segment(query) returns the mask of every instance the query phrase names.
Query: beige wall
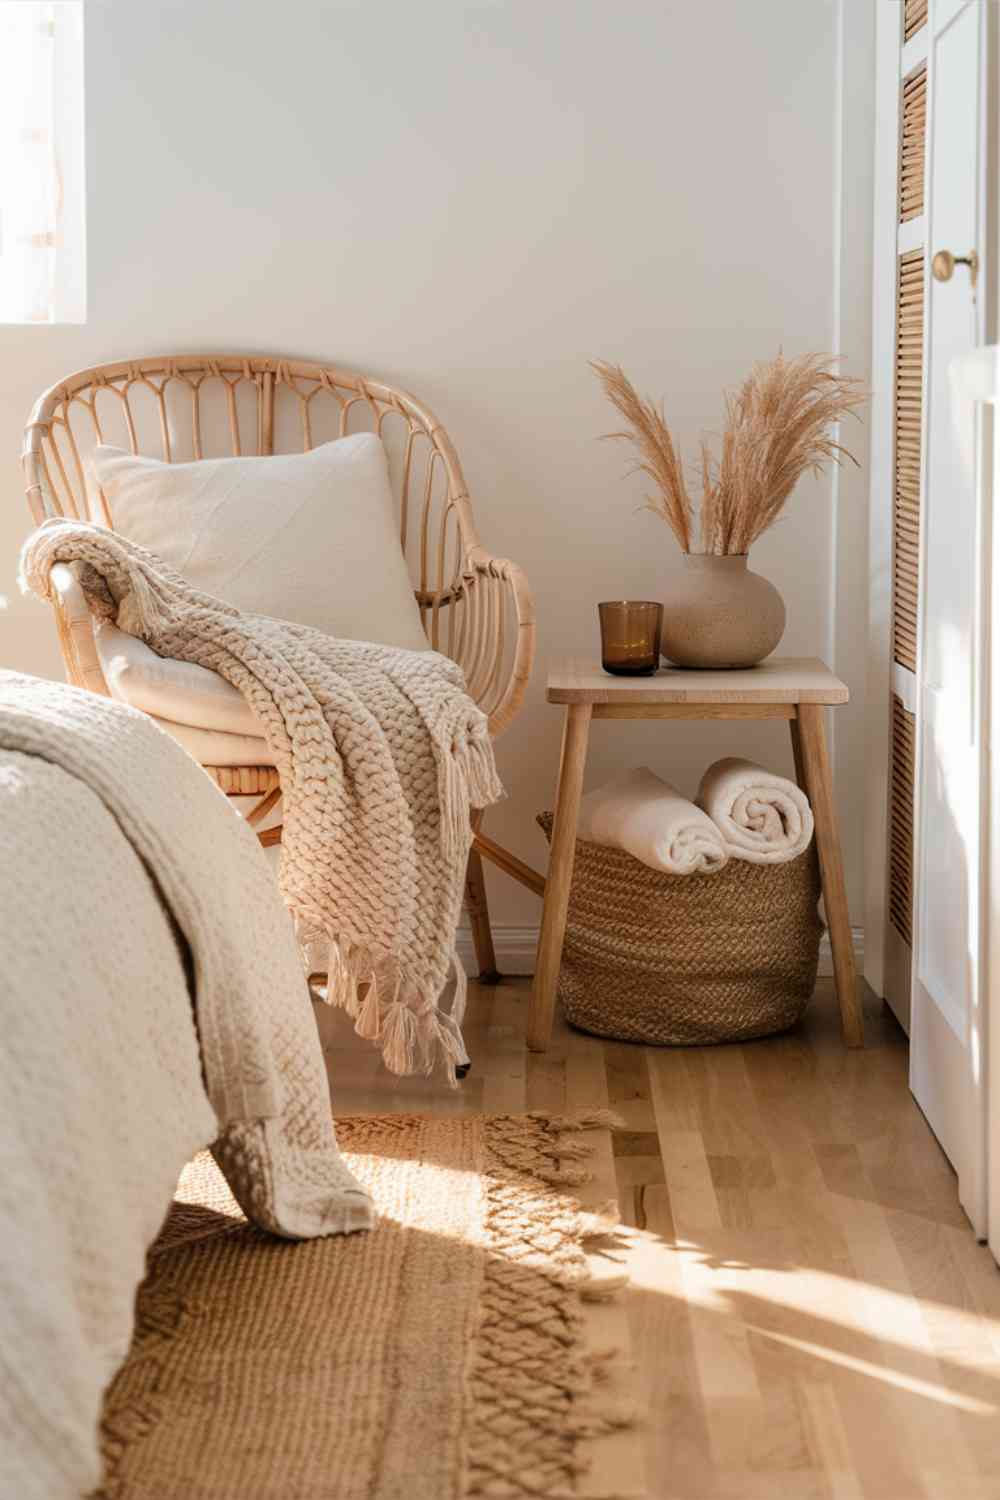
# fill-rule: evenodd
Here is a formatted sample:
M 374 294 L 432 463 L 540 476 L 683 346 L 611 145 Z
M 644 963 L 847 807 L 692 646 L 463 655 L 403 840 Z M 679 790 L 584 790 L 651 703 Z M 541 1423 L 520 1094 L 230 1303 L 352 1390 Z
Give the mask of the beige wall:
M 103 359 L 166 349 L 235 347 L 335 359 L 414 389 L 440 413 L 462 452 L 484 537 L 527 567 L 538 597 L 540 657 L 527 710 L 499 747 L 509 799 L 490 819 L 490 830 L 538 865 L 545 853 L 533 816 L 550 802 L 560 724 L 543 699 L 545 657 L 595 648 L 597 598 L 662 595 L 678 562 L 671 537 L 653 516 L 636 512 L 643 494 L 619 447 L 595 441 L 610 423 L 586 360 L 619 359 L 641 387 L 665 397 L 668 415 L 693 457 L 700 432 L 719 426 L 722 395 L 757 357 L 840 347 L 852 373 L 867 371 L 871 27 L 868 0 L 711 1 L 501 0 L 494 4 L 323 3 L 319 0 L 87 0 L 89 318 L 82 328 L 0 328 L 0 475 L 3 479 L 0 591 L 13 595 L 14 552 L 27 529 L 16 464 L 21 426 L 34 395 L 65 371 Z M 830 655 L 856 693 L 863 691 L 866 583 L 864 473 L 803 484 L 784 522 L 754 550 L 753 564 L 781 588 L 790 612 L 784 651 Z M 790 762 L 780 731 L 769 726 L 596 726 L 590 782 L 624 763 L 648 762 L 690 793 L 704 764 L 722 753 L 751 752 L 782 768 Z M 836 749 L 852 904 L 860 922 L 863 758 L 860 705 L 839 720 Z M 59 672 L 51 621 L 40 605 L 14 597 L 0 621 L 0 663 L 44 674 Z M 538 920 L 535 899 L 498 877 L 493 887 L 495 920 L 512 925 Z

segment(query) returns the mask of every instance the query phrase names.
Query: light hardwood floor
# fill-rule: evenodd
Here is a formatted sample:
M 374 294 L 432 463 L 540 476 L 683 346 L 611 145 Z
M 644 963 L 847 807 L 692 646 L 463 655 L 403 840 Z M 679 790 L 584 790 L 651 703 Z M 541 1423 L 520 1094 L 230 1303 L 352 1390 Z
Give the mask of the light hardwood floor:
M 599 1180 L 613 1173 L 625 1223 L 633 1227 L 611 1255 L 627 1265 L 632 1278 L 619 1318 L 627 1315 L 633 1358 L 632 1387 L 647 1413 L 639 1435 L 610 1448 L 587 1488 L 634 1493 L 639 1444 L 652 1500 L 1000 1500 L 1000 1270 L 974 1237 L 958 1203 L 954 1176 L 906 1087 L 907 1043 L 890 1015 L 869 993 L 865 1002 L 866 1049 L 844 1049 L 830 980 L 822 980 L 803 1025 L 786 1036 L 740 1046 L 679 1050 L 603 1042 L 572 1031 L 558 1018 L 550 1051 L 531 1055 L 523 1044 L 528 982 L 511 980 L 492 990 L 471 986 L 466 1032 L 474 1070 L 456 1094 L 434 1080 L 398 1080 L 387 1074 L 341 1016 L 321 1010 L 320 1024 L 336 1112 L 559 1109 L 610 1104 L 626 1121 L 597 1163 Z

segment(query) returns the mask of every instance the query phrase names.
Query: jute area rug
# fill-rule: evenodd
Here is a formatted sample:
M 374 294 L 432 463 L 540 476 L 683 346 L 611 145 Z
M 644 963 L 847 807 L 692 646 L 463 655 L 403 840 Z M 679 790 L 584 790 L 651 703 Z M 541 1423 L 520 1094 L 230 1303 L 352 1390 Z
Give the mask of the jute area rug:
M 601 1115 L 573 1121 L 537 1115 L 478 1117 L 361 1117 L 337 1121 L 338 1140 L 351 1168 L 374 1194 L 379 1218 L 372 1233 L 295 1244 L 272 1239 L 245 1222 L 207 1155 L 188 1168 L 139 1293 L 134 1345 L 106 1397 L 103 1431 L 106 1471 L 100 1500 L 428 1500 L 572 1495 L 580 1474 L 582 1440 L 621 1421 L 595 1398 L 581 1335 L 587 1276 L 584 1240 L 608 1231 L 611 1220 L 581 1212 L 570 1193 L 585 1177 L 585 1125 L 608 1123 Z

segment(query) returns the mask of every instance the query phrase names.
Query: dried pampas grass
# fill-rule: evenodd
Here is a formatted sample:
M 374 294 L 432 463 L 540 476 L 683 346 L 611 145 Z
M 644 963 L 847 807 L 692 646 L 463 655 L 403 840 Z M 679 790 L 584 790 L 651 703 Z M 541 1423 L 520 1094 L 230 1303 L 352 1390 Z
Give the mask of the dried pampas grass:
M 652 479 L 657 491 L 647 498 L 647 507 L 662 517 L 672 529 L 683 551 L 691 551 L 693 510 L 680 463 L 661 407 L 640 397 L 620 367 L 598 361 L 591 364 L 601 382 L 606 395 L 628 425 L 629 430 L 604 435 L 610 439 L 621 439 L 634 443 L 641 458 L 631 472 L 642 472 Z
M 777 519 L 799 480 L 808 472 L 818 473 L 829 463 L 855 459 L 830 433 L 868 399 L 861 381 L 835 373 L 830 357 L 812 354 L 786 361 L 780 353 L 774 360 L 756 365 L 735 395 L 727 398 L 721 458 L 717 462 L 707 441 L 701 446 L 701 551 L 718 555 L 743 554 Z M 610 401 L 624 418 L 630 430 L 606 435 L 631 441 L 641 454 L 637 469 L 650 477 L 658 489 L 647 504 L 668 522 L 684 552 L 692 551 L 693 509 L 675 446 L 661 408 L 639 396 L 620 367 L 596 361 L 593 367 Z

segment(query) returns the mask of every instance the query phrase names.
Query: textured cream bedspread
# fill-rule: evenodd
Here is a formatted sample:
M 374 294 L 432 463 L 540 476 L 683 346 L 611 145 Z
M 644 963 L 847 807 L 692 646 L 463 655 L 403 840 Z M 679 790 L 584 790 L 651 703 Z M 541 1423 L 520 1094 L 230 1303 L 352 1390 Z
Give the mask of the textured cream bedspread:
M 103 1389 L 130 1345 L 135 1291 L 183 1165 L 210 1143 L 245 1211 L 267 1228 L 294 1237 L 367 1227 L 371 1202 L 342 1165 L 336 1148 L 321 1052 L 289 921 L 257 842 L 197 766 L 143 715 L 75 689 L 0 671 L 0 942 L 0 1222 L 0 1495 L 26 1500 L 75 1500 L 100 1480 L 96 1426 Z

